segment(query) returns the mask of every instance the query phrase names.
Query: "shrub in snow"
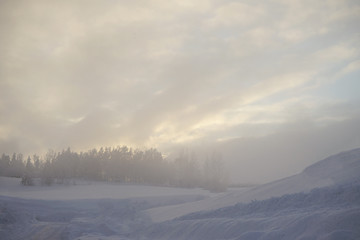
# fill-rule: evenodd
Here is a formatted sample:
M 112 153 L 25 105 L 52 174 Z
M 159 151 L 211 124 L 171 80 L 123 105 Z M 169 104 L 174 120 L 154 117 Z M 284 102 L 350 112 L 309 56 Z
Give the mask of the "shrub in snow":
M 32 177 L 28 175 L 24 175 L 21 180 L 22 185 L 26 186 L 30 186 L 34 185 L 34 182 Z

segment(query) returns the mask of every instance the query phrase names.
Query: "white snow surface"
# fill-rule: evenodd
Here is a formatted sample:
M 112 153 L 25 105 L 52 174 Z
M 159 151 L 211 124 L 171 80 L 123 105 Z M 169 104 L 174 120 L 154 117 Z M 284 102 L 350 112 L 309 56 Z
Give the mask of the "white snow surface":
M 13 178 L 0 177 L 0 195 L 28 199 L 51 200 L 66 200 L 89 199 L 118 199 L 141 198 L 147 197 L 184 196 L 192 195 L 207 196 L 213 195 L 204 189 L 195 189 L 175 188 L 138 185 L 127 185 L 98 182 L 90 182 L 80 181 L 80 183 L 64 185 L 55 184 L 52 186 L 22 186 L 19 179 Z
M 0 239 L 80 239 L 85 240 L 106 239 L 110 240 L 117 239 L 210 239 L 328 239 L 360 239 L 360 148 L 335 155 L 318 162 L 296 175 L 253 188 L 233 188 L 224 193 L 213 193 L 200 189 L 187 189 L 149 186 L 126 185 L 92 182 L 79 182 L 75 185 L 34 186 L 28 187 L 20 185 L 20 179 L 0 177 Z

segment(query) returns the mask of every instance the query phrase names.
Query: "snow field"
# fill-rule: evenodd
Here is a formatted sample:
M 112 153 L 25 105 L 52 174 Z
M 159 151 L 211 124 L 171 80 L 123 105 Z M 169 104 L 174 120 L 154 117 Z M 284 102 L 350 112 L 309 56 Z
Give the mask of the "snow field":
M 80 239 L 84 240 L 105 239 L 109 240 L 124 239 L 154 240 L 162 239 L 181 240 L 223 239 L 236 240 L 243 239 L 270 240 L 293 239 L 297 240 L 314 239 L 345 239 L 356 240 L 360 238 L 360 148 L 329 157 L 305 169 L 302 173 L 251 189 L 231 189 L 224 193 L 213 193 L 200 189 L 187 189 L 83 182 L 76 185 L 35 186 L 31 187 L 20 186 L 20 179 L 0 178 L 0 239 L 8 240 L 27 239 Z

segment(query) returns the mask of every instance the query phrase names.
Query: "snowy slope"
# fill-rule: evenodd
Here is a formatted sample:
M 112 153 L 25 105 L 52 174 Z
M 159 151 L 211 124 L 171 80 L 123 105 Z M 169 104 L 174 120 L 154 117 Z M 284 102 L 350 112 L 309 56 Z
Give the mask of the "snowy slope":
M 169 206 L 150 209 L 147 211 L 157 223 L 146 229 L 144 235 L 149 239 L 194 240 L 208 239 L 251 240 L 285 240 L 290 239 L 301 240 L 308 239 L 335 240 L 340 239 L 355 240 L 360 239 L 360 148 L 329 157 L 306 168 L 302 173 L 242 192 L 236 193 L 229 193 L 219 198 L 210 198 L 184 204 L 177 206 Z M 215 208 L 220 204 L 229 206 L 222 208 Z M 195 204 L 201 212 L 194 212 Z M 184 212 L 189 214 L 180 217 Z
M 195 240 L 210 239 L 224 239 L 235 240 L 239 239 L 278 240 L 296 239 L 300 240 L 309 239 L 351 239 L 355 240 L 360 239 L 360 182 L 353 184 L 316 189 L 308 193 L 301 193 L 293 194 L 261 201 L 254 201 L 248 204 L 238 204 L 233 206 L 210 211 L 193 213 L 174 220 L 155 224 L 145 230 L 147 239 Z
M 311 189 L 349 182 L 353 181 L 360 178 L 360 148 L 333 155 L 308 167 L 301 173 L 293 176 L 262 185 L 246 191 L 229 192 L 221 196 L 206 199 L 196 202 L 192 202 L 175 206 L 168 206 L 150 209 L 146 211 L 154 222 L 159 222 L 169 220 L 195 211 L 212 210 L 221 207 L 230 206 L 240 202 L 249 202 L 253 200 L 262 200 L 267 198 L 280 196 L 293 193 L 310 191 Z
M 339 184 L 354 181 L 360 179 L 360 148 L 344 152 L 331 156 L 308 167 L 303 171 L 303 174 L 319 180 L 324 179 L 330 180 L 333 183 Z

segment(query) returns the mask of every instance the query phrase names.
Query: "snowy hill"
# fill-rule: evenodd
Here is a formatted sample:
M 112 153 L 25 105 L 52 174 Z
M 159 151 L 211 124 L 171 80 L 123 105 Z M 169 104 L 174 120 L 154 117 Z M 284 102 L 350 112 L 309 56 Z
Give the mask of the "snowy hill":
M 298 193 L 260 201 L 254 201 L 248 204 L 240 203 L 232 206 L 211 211 L 199 212 L 193 213 L 171 221 L 167 221 L 150 226 L 150 228 L 145 230 L 148 239 L 197 240 L 207 239 L 252 240 L 285 240 L 292 239 L 296 240 L 311 239 L 355 240 L 360 239 L 360 182 L 345 185 L 322 188 L 313 190 L 308 193 Z
M 281 196 L 285 194 L 288 194 L 300 192 L 307 192 L 315 188 L 317 188 L 346 183 L 355 181 L 360 179 L 360 148 L 343 152 L 324 159 L 308 167 L 298 174 L 257 187 L 246 192 L 243 196 L 239 196 L 241 201 L 247 201 L 255 199 L 262 200 L 270 197 Z
M 302 172 L 306 175 L 316 179 L 326 179 L 331 181 L 335 184 L 339 184 L 354 181 L 360 179 L 360 148 L 344 152 L 331 156 L 308 167 Z
M 290 194 L 300 192 L 307 192 L 315 188 L 324 187 L 353 181 L 360 178 L 360 148 L 358 148 L 331 156 L 308 167 L 301 173 L 279 180 L 250 189 L 246 191 L 230 192 L 222 196 L 217 196 L 213 198 L 208 198 L 200 201 L 187 203 L 182 205 L 161 207 L 157 208 L 149 209 L 148 213 L 155 222 L 159 222 L 176 218 L 194 211 L 210 210 L 233 205 L 239 202 L 249 202 L 253 200 L 262 200 L 273 197 L 278 197 L 286 194 Z
M 145 230 L 147 239 L 199 240 L 204 239 L 255 240 L 282 240 L 293 239 L 297 240 L 310 239 L 335 240 L 339 239 L 356 240 L 360 238 L 360 149 L 340 153 L 327 158 L 308 167 L 299 174 L 251 189 L 243 192 L 230 194 L 222 198 L 201 200 L 196 203 L 187 203 L 184 208 L 172 206 L 149 209 L 148 211 L 157 223 Z M 181 214 L 181 208 L 185 212 L 194 205 L 198 206 L 199 212 L 188 212 L 189 214 L 167 221 L 161 221 Z M 221 204 L 229 206 L 222 208 L 215 208 Z

